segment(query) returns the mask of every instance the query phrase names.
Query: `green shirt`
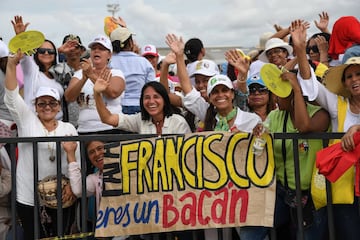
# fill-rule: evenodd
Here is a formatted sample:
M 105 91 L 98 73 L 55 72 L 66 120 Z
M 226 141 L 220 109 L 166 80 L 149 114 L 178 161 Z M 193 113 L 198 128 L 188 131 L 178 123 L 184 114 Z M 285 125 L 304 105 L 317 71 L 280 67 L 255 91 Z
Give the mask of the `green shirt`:
M 317 151 L 323 148 L 322 145 L 322 140 L 314 139 L 299 139 L 298 142 L 299 160 L 300 164 L 300 174 L 301 190 L 306 190 L 310 188 L 311 178 Z M 292 140 L 285 140 L 286 155 L 286 159 L 285 163 L 287 179 L 289 188 L 295 189 L 295 173 Z M 283 132 L 286 111 L 276 109 L 270 112 L 267 118 L 269 125 L 269 131 L 272 133 Z M 274 139 L 274 152 L 275 166 L 277 179 L 284 185 L 284 163 L 282 151 L 282 139 Z M 294 126 L 289 115 L 287 122 L 286 123 L 286 133 L 298 133 L 298 130 Z M 321 107 L 309 104 L 307 104 L 307 111 L 311 117 L 318 111 L 322 108 Z

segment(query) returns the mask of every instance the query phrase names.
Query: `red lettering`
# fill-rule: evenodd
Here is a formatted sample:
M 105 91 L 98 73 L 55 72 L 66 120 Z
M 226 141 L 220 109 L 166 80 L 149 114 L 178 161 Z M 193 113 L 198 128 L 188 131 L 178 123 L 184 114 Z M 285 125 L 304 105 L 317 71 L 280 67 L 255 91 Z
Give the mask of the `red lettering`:
M 165 194 L 163 197 L 163 222 L 162 220 L 163 226 L 164 228 L 168 228 L 172 226 L 177 222 L 179 218 L 179 214 L 178 210 L 174 206 L 174 200 L 173 196 L 169 194 Z M 168 218 L 171 213 L 173 213 L 174 217 L 173 216 L 173 220 L 170 221 L 170 223 Z M 169 211 L 170 213 L 168 213 Z
M 200 193 L 188 192 L 181 196 L 176 198 L 172 195 L 166 193 L 163 197 L 162 220 L 162 224 L 164 228 L 170 228 L 180 222 L 184 225 L 189 225 L 193 227 L 199 225 L 205 226 L 210 224 L 234 224 L 242 222 L 246 222 L 248 207 L 248 191 L 244 189 L 233 188 L 234 184 L 230 182 L 227 186 L 214 192 L 206 190 L 201 191 Z
M 214 222 L 217 223 L 225 224 L 226 222 L 227 200 L 228 202 L 228 189 L 226 188 L 222 188 L 222 189 L 215 191 L 215 195 L 218 195 L 222 193 L 224 194 L 223 198 L 219 198 L 215 200 L 214 201 L 211 207 L 211 215 Z M 217 213 L 220 212 L 220 216 L 218 218 Z
M 243 189 L 238 190 L 233 189 L 231 192 L 230 209 L 232 209 L 232 211 L 230 211 L 229 218 L 229 223 L 235 223 L 235 219 L 236 207 L 240 207 L 240 222 L 245 222 L 247 217 L 248 203 L 248 191 Z M 239 199 L 241 199 L 241 203 L 239 205 L 238 203 Z
M 181 197 L 179 200 L 182 202 L 186 199 L 188 198 L 191 199 L 191 203 L 189 204 L 185 204 L 181 210 L 181 220 L 184 225 L 188 225 L 195 226 L 196 224 L 196 215 L 192 213 L 196 213 L 196 204 L 197 206 L 196 199 L 196 194 L 192 193 L 194 192 L 189 192 Z
M 198 216 L 199 223 L 202 225 L 207 225 L 209 223 L 210 219 L 210 218 L 208 215 L 204 220 L 203 216 L 203 212 L 204 200 L 205 194 L 207 197 L 211 197 L 211 193 L 209 191 L 205 190 L 200 193 L 199 199 Z

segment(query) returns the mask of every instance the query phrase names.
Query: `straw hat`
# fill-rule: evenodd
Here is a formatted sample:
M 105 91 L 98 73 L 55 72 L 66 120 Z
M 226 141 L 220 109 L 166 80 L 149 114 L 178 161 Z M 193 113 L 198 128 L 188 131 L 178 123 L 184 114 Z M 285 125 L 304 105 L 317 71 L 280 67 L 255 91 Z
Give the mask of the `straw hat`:
M 350 97 L 350 93 L 348 89 L 346 89 L 343 83 L 343 78 L 344 72 L 347 67 L 351 65 L 355 65 L 360 64 L 360 57 L 350 57 L 344 64 L 337 66 L 329 68 L 329 70 L 324 74 L 323 83 L 327 89 L 336 94 L 339 95 L 346 97 Z

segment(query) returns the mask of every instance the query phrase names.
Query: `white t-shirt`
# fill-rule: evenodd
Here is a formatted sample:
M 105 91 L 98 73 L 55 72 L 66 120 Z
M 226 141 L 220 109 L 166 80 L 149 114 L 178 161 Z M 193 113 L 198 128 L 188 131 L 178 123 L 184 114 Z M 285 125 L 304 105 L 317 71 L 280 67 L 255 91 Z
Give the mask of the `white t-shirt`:
M 114 129 L 112 126 L 101 122 L 100 118 L 97 111 L 95 102 L 93 92 L 94 83 L 88 78 L 81 90 L 80 95 L 77 100 L 79 105 L 78 131 L 78 133 L 95 132 Z M 123 95 L 122 93 L 119 97 L 112 99 L 102 96 L 106 106 L 111 113 L 117 113 L 122 112 L 121 101 Z M 112 76 L 117 76 L 123 79 L 125 78 L 121 70 L 117 69 L 111 69 Z M 73 77 L 80 79 L 82 79 L 82 69 L 75 72 Z

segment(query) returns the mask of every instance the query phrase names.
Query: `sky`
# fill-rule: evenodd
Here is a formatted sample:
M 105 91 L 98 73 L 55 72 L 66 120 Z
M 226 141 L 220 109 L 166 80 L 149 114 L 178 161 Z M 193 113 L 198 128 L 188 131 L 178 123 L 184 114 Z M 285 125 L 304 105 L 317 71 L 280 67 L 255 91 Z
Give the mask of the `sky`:
M 28 30 L 37 30 L 43 32 L 46 38 L 53 41 L 58 48 L 61 44 L 64 36 L 71 33 L 79 35 L 85 46 L 96 36 L 104 33 L 104 18 L 111 15 L 107 8 L 107 4 L 119 4 L 120 9 L 114 16 L 121 16 L 127 23 L 129 29 L 137 34 L 133 37 L 139 45 L 152 44 L 158 47 L 166 47 L 165 38 L 166 34 L 173 33 L 183 37 L 184 41 L 193 37 L 201 38 L 205 47 L 234 46 L 241 47 L 253 47 L 257 45 L 261 34 L 265 32 L 274 32 L 273 24 L 277 24 L 283 27 L 288 27 L 293 19 L 304 19 L 312 24 L 308 32 L 308 36 L 318 32 L 313 20 L 319 20 L 319 13 L 326 11 L 330 17 L 330 32 L 333 24 L 340 16 L 353 15 L 359 19 L 360 0 L 290 0 L 286 1 L 282 0 L 148 0 L 62 0 L 58 1 L 48 0 L 0 0 L 0 35 L 6 43 L 15 35 L 10 21 L 17 15 L 22 15 L 25 22 L 30 22 Z

